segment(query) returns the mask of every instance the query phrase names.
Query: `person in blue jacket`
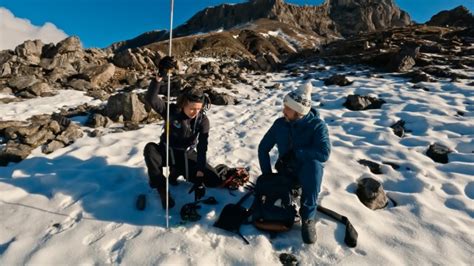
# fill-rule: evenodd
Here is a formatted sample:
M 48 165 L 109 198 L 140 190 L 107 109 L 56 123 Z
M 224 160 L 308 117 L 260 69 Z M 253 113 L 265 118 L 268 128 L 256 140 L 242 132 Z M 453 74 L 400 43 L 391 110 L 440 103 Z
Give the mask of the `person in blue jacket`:
M 315 219 L 318 193 L 319 195 L 323 174 L 323 163 L 327 161 L 329 157 L 331 149 L 327 126 L 324 121 L 320 118 L 317 110 L 312 107 L 311 93 L 312 89 L 311 83 L 306 83 L 288 94 L 284 97 L 283 117 L 276 119 L 272 126 L 266 133 L 260 143 L 258 149 L 258 155 L 260 167 L 263 175 L 272 173 L 272 168 L 269 153 L 275 145 L 277 146 L 279 157 L 276 167 L 277 171 L 286 175 L 290 175 L 302 189 L 300 213 L 302 224 L 302 238 L 305 243 L 310 244 L 315 243 L 317 238 L 316 234 Z

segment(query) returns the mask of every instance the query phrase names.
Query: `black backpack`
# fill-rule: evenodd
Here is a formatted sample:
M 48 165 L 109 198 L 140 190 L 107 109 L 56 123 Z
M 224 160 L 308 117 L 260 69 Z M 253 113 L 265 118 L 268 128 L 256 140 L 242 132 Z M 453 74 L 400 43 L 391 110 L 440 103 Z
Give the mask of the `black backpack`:
M 294 223 L 296 215 L 296 210 L 294 205 L 292 205 L 292 181 L 288 178 L 282 175 L 273 173 L 274 174 L 261 175 L 257 180 L 254 193 L 255 198 L 252 207 L 252 222 L 258 229 L 271 232 L 282 232 L 290 230 Z

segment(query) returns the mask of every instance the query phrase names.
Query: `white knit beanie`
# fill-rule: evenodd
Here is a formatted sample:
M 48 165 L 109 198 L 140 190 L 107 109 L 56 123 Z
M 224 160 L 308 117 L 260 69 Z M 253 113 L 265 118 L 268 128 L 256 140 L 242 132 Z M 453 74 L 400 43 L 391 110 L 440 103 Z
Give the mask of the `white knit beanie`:
M 284 99 L 284 104 L 286 105 L 293 110 L 303 115 L 307 115 L 310 110 L 312 105 L 311 93 L 313 88 L 311 82 L 308 82 L 300 86 L 295 90 L 287 94 Z

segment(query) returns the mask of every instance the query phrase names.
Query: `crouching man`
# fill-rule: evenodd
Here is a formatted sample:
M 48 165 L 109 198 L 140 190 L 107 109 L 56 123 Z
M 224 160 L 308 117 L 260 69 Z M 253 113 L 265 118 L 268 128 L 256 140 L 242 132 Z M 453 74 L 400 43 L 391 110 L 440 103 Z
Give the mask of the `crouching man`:
M 323 174 L 323 162 L 328 160 L 330 153 L 330 143 L 327 126 L 324 121 L 320 119 L 318 111 L 312 107 L 312 101 L 311 97 L 312 87 L 311 83 L 306 83 L 288 94 L 284 97 L 283 117 L 276 119 L 272 126 L 266 133 L 260 143 L 258 149 L 259 162 L 262 174 L 267 174 L 272 173 L 272 168 L 269 153 L 276 143 L 278 151 L 279 158 L 275 167 L 279 173 L 286 175 L 293 179 L 302 189 L 300 213 L 302 224 L 302 238 L 304 243 L 311 244 L 315 243 L 317 238 L 316 233 L 315 222 L 317 198 L 320 191 Z

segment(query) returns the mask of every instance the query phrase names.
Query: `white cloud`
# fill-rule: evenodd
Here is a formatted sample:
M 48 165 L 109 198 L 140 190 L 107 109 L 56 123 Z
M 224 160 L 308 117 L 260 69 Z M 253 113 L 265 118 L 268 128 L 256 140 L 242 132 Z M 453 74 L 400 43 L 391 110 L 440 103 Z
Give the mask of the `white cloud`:
M 67 34 L 53 24 L 48 22 L 41 26 L 34 26 L 29 20 L 15 17 L 14 14 L 9 10 L 0 6 L 0 50 L 9 49 L 14 49 L 18 45 L 22 43 L 26 40 L 33 40 L 40 39 L 44 43 L 49 43 L 53 42 L 56 43 L 67 37 Z

